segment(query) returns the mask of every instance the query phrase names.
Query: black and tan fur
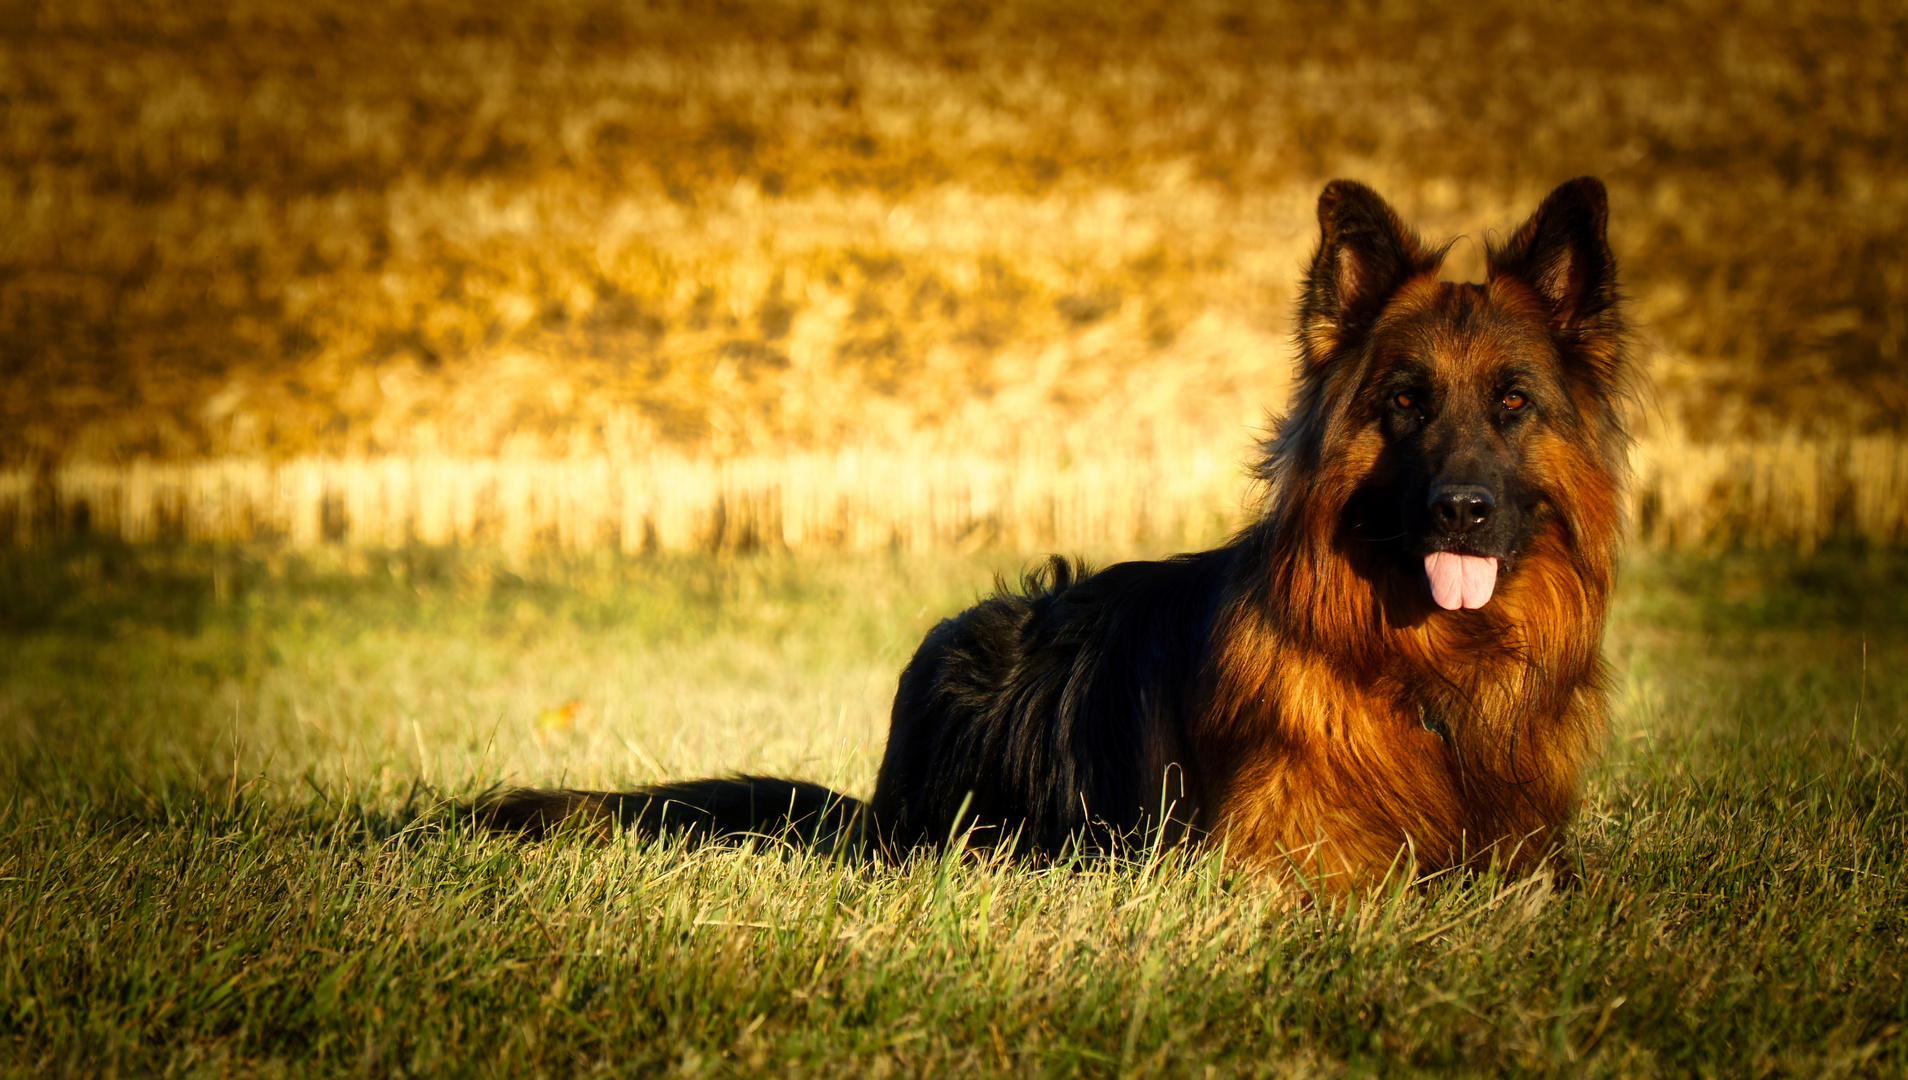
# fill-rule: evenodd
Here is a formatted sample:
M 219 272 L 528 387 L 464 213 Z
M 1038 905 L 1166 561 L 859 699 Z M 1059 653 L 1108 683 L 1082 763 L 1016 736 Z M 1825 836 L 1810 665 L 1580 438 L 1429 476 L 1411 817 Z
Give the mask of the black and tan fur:
M 1092 572 L 1060 560 L 933 629 L 900 677 L 888 746 L 873 796 L 865 805 L 814 785 L 757 776 L 703 780 L 620 793 L 514 791 L 479 808 L 493 825 L 535 830 L 574 816 L 696 836 L 792 831 L 827 845 L 847 840 L 893 854 L 959 840 L 1051 854 L 1076 844 L 1107 851 L 1138 839 L 1223 844 L 1231 859 L 1348 888 L 1380 878 L 1406 857 L 1422 870 L 1484 862 L 1526 866 L 1550 851 L 1577 804 L 1582 772 L 1603 739 L 1605 679 L 1598 649 L 1616 563 L 1626 439 L 1621 412 L 1627 373 L 1602 184 L 1586 177 L 1559 186 L 1506 242 L 1489 247 L 1484 284 L 1439 282 L 1442 249 L 1425 246 L 1369 187 L 1335 180 L 1319 198 L 1320 241 L 1304 284 L 1297 322 L 1299 393 L 1264 450 L 1265 512 L 1220 549 Z M 1441 551 L 1498 559 L 1495 592 L 1483 607 L 1446 611 L 1430 599 L 1424 558 Z

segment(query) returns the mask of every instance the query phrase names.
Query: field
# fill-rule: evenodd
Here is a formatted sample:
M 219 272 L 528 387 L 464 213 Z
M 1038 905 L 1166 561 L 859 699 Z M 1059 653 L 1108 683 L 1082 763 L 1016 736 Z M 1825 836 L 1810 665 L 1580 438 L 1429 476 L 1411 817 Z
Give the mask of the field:
M 1476 277 L 1483 250 L 1561 179 L 1591 171 L 1611 185 L 1612 234 L 1651 392 L 1638 409 L 1641 536 L 1674 544 L 1908 540 L 1908 384 L 1900 358 L 1908 296 L 1908 84 L 1897 77 L 1908 21 L 1886 5 L 1376 5 L 1012 2 L 657 4 L 173 0 L 143 7 L 24 1 L 0 23 L 0 346 L 0 540 L 89 531 L 123 539 L 476 544 L 616 551 L 1098 545 L 1134 550 L 1213 535 L 1239 516 L 1234 479 L 1246 445 L 1288 394 L 1288 316 L 1323 182 L 1341 174 L 1371 181 L 1432 237 L 1457 237 L 1448 274 Z
M 0 469 L 0 543 L 88 535 L 134 541 L 273 542 L 303 553 L 332 542 L 361 548 L 492 544 L 517 557 L 536 552 L 716 552 L 746 550 L 1031 550 L 1070 546 L 1130 552 L 1206 545 L 1229 533 L 1257 508 L 1244 469 L 1251 445 L 1210 434 L 1205 438 L 1086 448 L 1079 457 L 1040 451 L 1004 454 L 918 447 L 900 452 L 851 448 L 714 458 L 666 452 L 559 459 L 358 458 L 226 459 L 178 463 L 70 464 L 51 469 Z M 1702 549 L 1743 543 L 1810 548 L 1837 540 L 1892 547 L 1908 541 L 1908 441 L 1882 436 L 1814 440 L 1789 437 L 1698 441 L 1658 436 L 1634 447 L 1628 513 L 1633 539 L 1655 546 Z
M 1211 858 L 1174 856 L 1044 869 L 951 859 L 866 867 L 798 853 L 674 849 L 626 841 L 523 844 L 444 828 L 441 806 L 500 781 L 612 785 L 731 769 L 783 770 L 868 792 L 894 674 L 924 628 L 1018 565 L 1006 554 L 575 556 L 175 545 L 128 547 L 97 540 L 0 553 L 0 784 L 0 1071 L 20 1075 L 1174 1075 L 1890 1076 L 1908 1071 L 1908 826 L 1902 777 L 1908 768 L 1908 574 L 1890 553 L 1831 547 L 1810 556 L 1642 553 L 1628 565 L 1606 647 L 1617 675 L 1614 737 L 1589 789 L 1576 840 L 1577 879 L 1455 877 L 1324 905 L 1233 878 Z
M 1908 1074 L 1908 568 L 1908 78 L 1908 14 L 1885 3 L 1475 3 L 1006 0 L 629 0 L 0 0 L 0 1075 L 1265 1075 L 1876 1076 Z M 458 828 L 446 808 L 501 783 L 618 785 L 741 769 L 791 773 L 868 793 L 896 673 L 925 628 L 1047 548 L 1118 557 L 1212 544 L 1254 511 L 1245 462 L 1290 390 L 1289 316 L 1327 179 L 1363 178 L 1433 239 L 1457 238 L 1446 273 L 1458 280 L 1560 180 L 1601 175 L 1641 370 L 1627 568 L 1606 646 L 1617 677 L 1613 739 L 1590 785 L 1565 875 L 1449 877 L 1331 905 L 1242 880 L 1205 854 L 1043 868 L 949 859 L 876 867 L 794 852 L 495 839 Z
M 1012 455 L 1026 450 L 1139 452 L 1192 435 L 1223 455 L 1285 395 L 1292 286 L 1315 235 L 1314 199 L 1331 176 L 1367 179 L 1432 236 L 1462 236 L 1450 272 L 1477 274 L 1481 242 L 1510 228 L 1559 180 L 1594 172 L 1611 184 L 1613 242 L 1658 397 L 1650 422 L 1700 438 L 1900 436 L 1908 399 L 1901 358 L 1908 284 L 1908 85 L 1898 75 L 1908 18 L 1883 4 L 1422 4 L 967 2 L 709 4 L 407 0 L 179 0 L 138 6 L 18 0 L 0 39 L 0 457 L 0 466 L 312 457 L 625 458 L 659 448 L 718 457 L 845 446 Z

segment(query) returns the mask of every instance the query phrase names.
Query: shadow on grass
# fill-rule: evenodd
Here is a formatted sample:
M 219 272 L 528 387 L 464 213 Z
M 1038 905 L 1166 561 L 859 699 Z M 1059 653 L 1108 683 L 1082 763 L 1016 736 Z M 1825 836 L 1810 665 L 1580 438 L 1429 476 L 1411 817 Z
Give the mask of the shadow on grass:
M 1732 630 L 1829 630 L 1895 632 L 1908 628 L 1908 559 L 1900 549 L 1847 544 L 1804 553 L 1791 549 L 1729 549 L 1713 552 L 1635 551 L 1627 558 L 1620 581 L 1615 619 L 1666 628 L 1726 632 Z
M 259 545 L 134 545 L 102 537 L 81 537 L 21 548 L 0 548 L 0 636 L 57 635 L 107 641 L 139 630 L 189 636 L 215 629 L 299 624 L 336 630 L 355 625 L 429 627 L 445 619 L 483 633 L 551 621 L 590 631 L 613 627 L 665 627 L 672 640 L 698 636 L 762 615 L 764 599 L 785 606 L 844 600 L 855 585 L 820 560 L 773 553 L 723 557 L 688 555 L 546 554 L 513 560 L 493 550 L 422 547 L 371 551 L 326 548 L 294 553 Z

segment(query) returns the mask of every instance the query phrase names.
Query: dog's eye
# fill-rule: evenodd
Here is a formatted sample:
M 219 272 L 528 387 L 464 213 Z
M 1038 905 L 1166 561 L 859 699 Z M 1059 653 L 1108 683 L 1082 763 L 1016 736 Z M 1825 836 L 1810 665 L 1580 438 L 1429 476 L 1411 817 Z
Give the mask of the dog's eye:
M 1502 403 L 1505 408 L 1512 411 L 1520 410 L 1526 407 L 1528 403 L 1527 397 L 1521 393 L 1512 390 L 1503 396 Z
M 1394 397 L 1393 402 L 1398 408 L 1405 409 L 1413 409 L 1417 404 L 1417 396 L 1409 392 L 1401 392 Z

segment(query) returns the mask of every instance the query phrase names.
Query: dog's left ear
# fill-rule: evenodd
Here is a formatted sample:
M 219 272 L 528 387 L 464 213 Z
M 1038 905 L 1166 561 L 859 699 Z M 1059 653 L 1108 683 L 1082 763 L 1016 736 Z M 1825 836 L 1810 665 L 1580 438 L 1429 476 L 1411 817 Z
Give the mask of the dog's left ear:
M 1553 322 L 1560 331 L 1575 337 L 1613 328 L 1616 300 L 1616 267 L 1607 240 L 1608 204 L 1606 190 L 1600 179 L 1586 176 L 1570 180 L 1553 190 L 1505 245 L 1491 245 L 1487 254 L 1489 278 L 1511 277 L 1531 287 L 1551 308 Z

